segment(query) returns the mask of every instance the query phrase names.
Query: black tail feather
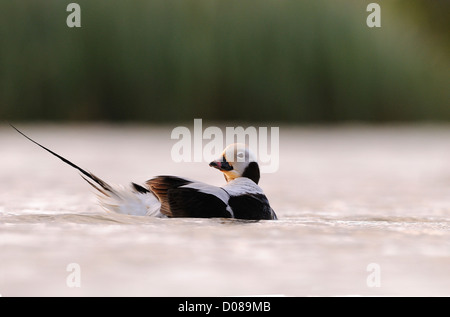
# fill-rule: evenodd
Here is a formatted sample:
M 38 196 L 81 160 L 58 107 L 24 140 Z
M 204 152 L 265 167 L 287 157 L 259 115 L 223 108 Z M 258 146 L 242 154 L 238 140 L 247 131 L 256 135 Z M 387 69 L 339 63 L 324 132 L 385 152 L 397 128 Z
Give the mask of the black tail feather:
M 110 197 L 110 193 L 109 195 L 106 191 L 108 191 L 108 192 L 113 194 L 115 193 L 111 190 L 105 189 L 107 188 L 102 187 L 102 189 L 98 187 L 82 175 L 80 174 L 81 177 L 90 185 L 104 195 L 108 197 Z M 94 176 L 93 174 L 92 176 Z
M 63 157 L 42 145 L 32 139 L 19 130 L 10 123 L 8 124 L 23 136 L 40 147 L 58 158 L 65 163 L 76 169 L 82 173 L 81 177 L 92 186 L 106 196 L 110 196 L 108 193 L 114 194 L 114 192 L 111 187 L 111 186 L 102 180 L 91 173 L 81 168 L 75 164 Z M 98 187 L 90 181 L 89 182 L 88 178 L 101 187 Z M 84 174 L 87 178 L 83 177 Z
M 149 190 L 135 183 L 131 183 L 131 184 L 135 191 L 142 194 L 146 194 L 150 192 Z

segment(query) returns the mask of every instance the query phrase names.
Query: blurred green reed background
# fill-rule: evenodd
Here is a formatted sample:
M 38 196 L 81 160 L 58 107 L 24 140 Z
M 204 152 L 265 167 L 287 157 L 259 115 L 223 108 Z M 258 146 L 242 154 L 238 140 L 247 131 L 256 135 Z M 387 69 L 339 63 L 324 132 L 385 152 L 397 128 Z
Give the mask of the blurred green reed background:
M 146 121 L 153 122 L 186 121 L 197 117 L 210 120 L 271 121 L 296 123 L 356 121 L 379 122 L 391 121 L 450 120 L 450 71 L 449 23 L 450 1 L 444 0 L 365 1 L 361 0 L 298 0 L 294 1 L 272 0 L 149 0 L 145 1 L 91 0 L 68 1 L 56 0 L 2 0 L 0 4 L 0 117 L 7 120 L 80 121 Z M 71 1 L 81 5 L 81 28 L 68 28 L 66 7 Z M 372 1 L 381 5 L 381 28 L 368 28 L 366 7 Z

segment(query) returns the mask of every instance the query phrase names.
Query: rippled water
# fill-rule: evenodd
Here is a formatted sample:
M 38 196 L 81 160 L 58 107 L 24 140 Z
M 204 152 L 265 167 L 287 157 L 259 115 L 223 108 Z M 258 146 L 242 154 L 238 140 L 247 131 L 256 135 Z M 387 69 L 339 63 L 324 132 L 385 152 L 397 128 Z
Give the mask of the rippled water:
M 25 295 L 61 295 L 65 296 L 94 295 L 204 296 L 239 295 L 450 295 L 450 127 L 394 127 L 280 128 L 280 168 L 277 173 L 263 175 L 261 184 L 280 220 L 255 222 L 220 219 L 161 219 L 108 214 L 98 206 L 91 188 L 70 168 L 26 140 L 8 127 L 0 127 L 0 178 L 0 294 L 4 296 Z M 219 185 L 223 182 L 222 176 L 204 163 L 174 163 L 170 157 L 172 127 L 118 126 L 99 125 L 79 126 L 24 126 L 18 127 L 47 146 L 108 181 L 116 183 L 142 182 L 158 174 L 180 175 Z M 66 269 L 71 262 L 79 265 L 79 287 L 69 287 L 67 281 L 73 272 Z

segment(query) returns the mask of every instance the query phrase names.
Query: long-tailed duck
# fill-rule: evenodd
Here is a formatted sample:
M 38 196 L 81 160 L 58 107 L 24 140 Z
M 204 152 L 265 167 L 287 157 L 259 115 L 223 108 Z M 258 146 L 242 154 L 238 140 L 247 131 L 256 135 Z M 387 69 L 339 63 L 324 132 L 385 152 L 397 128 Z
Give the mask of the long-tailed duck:
M 238 143 L 227 146 L 219 158 L 213 161 L 209 165 L 221 171 L 224 175 L 227 182 L 224 186 L 219 187 L 181 177 L 171 176 L 157 176 L 147 181 L 143 186 L 133 183 L 128 187 L 117 185 L 110 185 L 93 174 L 81 168 L 70 161 L 35 141 L 11 125 L 14 129 L 29 140 L 79 171 L 82 178 L 98 191 L 98 195 L 101 206 L 108 211 L 132 215 L 164 217 L 184 217 L 211 218 L 215 217 L 254 220 L 276 220 L 277 217 L 268 200 L 259 186 L 260 172 L 258 164 L 255 157 L 248 147 Z

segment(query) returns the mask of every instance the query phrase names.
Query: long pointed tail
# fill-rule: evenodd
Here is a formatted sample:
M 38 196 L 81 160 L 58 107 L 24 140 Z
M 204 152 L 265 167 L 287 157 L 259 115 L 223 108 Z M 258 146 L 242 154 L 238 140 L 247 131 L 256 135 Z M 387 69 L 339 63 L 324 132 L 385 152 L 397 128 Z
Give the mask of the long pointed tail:
M 160 202 L 152 192 L 141 186 L 134 183 L 131 184 L 131 188 L 126 188 L 122 186 L 113 186 L 107 183 L 93 174 L 80 167 L 67 159 L 56 153 L 32 139 L 26 135 L 10 123 L 9 124 L 10 126 L 27 139 L 40 147 L 70 166 L 76 169 L 81 173 L 80 175 L 83 179 L 100 193 L 98 196 L 100 203 L 105 210 L 125 214 L 136 215 L 161 216 L 159 211 L 160 207 Z
M 9 123 L 11 127 L 23 136 L 32 142 L 40 147 L 58 158 L 65 163 L 76 169 L 82 173 L 81 177 L 93 187 L 101 193 L 107 196 L 114 195 L 114 191 L 112 190 L 111 186 L 102 180 L 91 173 L 81 168 L 72 162 L 63 157 L 44 146 L 40 144 L 26 135 L 11 124 Z M 90 179 L 98 185 L 93 184 L 91 181 L 87 180 Z

